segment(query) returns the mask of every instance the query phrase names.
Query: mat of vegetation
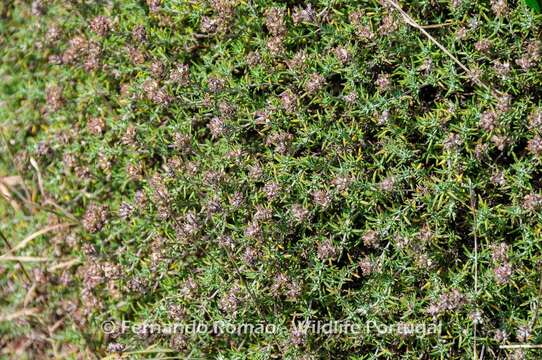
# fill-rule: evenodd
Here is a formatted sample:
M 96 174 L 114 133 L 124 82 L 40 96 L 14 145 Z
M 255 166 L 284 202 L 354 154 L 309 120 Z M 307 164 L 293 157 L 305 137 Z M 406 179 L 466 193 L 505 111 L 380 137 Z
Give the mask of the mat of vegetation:
M 430 0 L 408 1 L 339 0 L 289 1 L 254 0 L 34 1 L 11 0 L 0 3 L 0 357 L 8 359 L 72 358 L 291 359 L 396 359 L 541 358 L 540 350 L 504 349 L 501 345 L 542 343 L 542 322 L 538 318 L 541 299 L 542 115 L 541 16 L 521 1 Z M 118 326 L 122 323 L 272 324 L 280 330 L 255 334 L 226 331 L 168 332 L 139 327 L 134 331 Z M 292 325 L 302 321 L 361 323 L 361 333 L 306 331 Z M 418 331 L 405 325 L 439 326 L 437 332 Z

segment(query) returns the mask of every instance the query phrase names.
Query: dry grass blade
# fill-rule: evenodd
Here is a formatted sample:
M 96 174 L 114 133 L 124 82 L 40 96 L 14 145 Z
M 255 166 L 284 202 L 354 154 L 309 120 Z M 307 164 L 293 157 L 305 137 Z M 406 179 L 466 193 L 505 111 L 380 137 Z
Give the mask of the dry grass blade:
M 49 272 L 53 272 L 53 271 L 61 269 L 68 268 L 72 266 L 80 263 L 80 259 L 76 258 L 77 259 L 74 259 L 63 262 L 53 265 L 50 267 L 48 269 Z
M 53 260 L 48 258 L 43 257 L 23 256 L 3 256 L 1 257 L 0 258 L 0 262 L 8 262 L 12 261 L 25 262 L 47 262 Z
M 7 253 L 1 256 L 0 255 L 0 259 L 1 259 L 10 254 L 12 254 L 19 250 L 23 248 L 30 242 L 34 239 L 42 235 L 55 230 L 65 228 L 70 226 L 73 224 L 64 223 L 63 224 L 59 224 L 46 227 L 28 236 L 18 244 L 11 249 L 9 249 Z
M 39 168 L 38 164 L 35 159 L 31 157 L 30 160 L 30 162 L 32 166 L 36 171 L 38 179 L 38 186 L 41 194 L 43 198 L 46 198 L 45 193 L 43 186 L 43 182 L 40 169 Z
M 0 182 L 10 187 L 11 187 L 24 184 L 23 183 L 23 181 L 21 177 L 19 176 L 6 176 L 8 177 L 4 177 L 0 178 Z
M 25 296 L 23 303 L 23 307 L 26 308 L 30 303 L 34 297 L 36 293 L 35 291 L 37 287 L 36 283 L 32 283 L 32 285 Z
M 542 344 L 510 344 L 506 345 L 500 345 L 499 348 L 502 349 L 542 349 Z
M 19 176 L 9 176 L 5 177 L 0 177 L 0 193 L 6 200 L 16 211 L 20 211 L 21 209 L 18 203 L 12 195 L 10 188 L 22 184 L 22 178 Z
M 43 203 L 44 207 L 46 205 L 50 205 L 58 209 L 59 210 L 61 215 L 67 217 L 68 217 L 75 222 L 77 223 L 81 222 L 76 217 L 64 208 L 59 205 L 49 198 L 50 199 L 46 199 Z
M 14 159 L 15 159 L 14 153 L 12 151 L 8 141 L 6 138 L 4 133 L 0 131 L 0 136 L 7 150 L 7 153 L 11 162 L 15 165 L 14 166 L 17 170 L 18 175 L 22 175 L 23 171 L 22 170 L 18 164 Z M 30 192 L 24 181 L 21 176 L 19 176 L 21 180 L 21 186 L 29 202 L 30 196 Z
M 401 14 L 404 21 L 411 26 L 417 29 L 438 47 L 469 75 L 474 82 L 480 86 L 493 93 L 500 93 L 496 90 L 494 90 L 489 86 L 483 82 L 476 76 L 474 76 L 474 72 L 465 65 L 444 46 L 425 30 L 426 27 L 420 25 L 408 14 L 393 0 L 384 0 L 388 3 L 394 8 Z
M 13 207 L 16 212 L 20 211 L 20 207 L 19 205 L 11 195 L 11 194 L 7 187 L 5 187 L 0 181 L 0 195 L 5 198 L 5 200 L 9 203 L 11 207 Z
M 8 314 L 6 314 L 0 315 L 0 322 L 8 321 L 12 321 L 19 318 L 33 315 L 39 312 L 40 310 L 36 308 L 31 308 L 29 309 L 25 309 Z
M 441 28 L 454 25 L 456 24 L 453 22 L 444 22 L 446 23 L 436 24 L 426 25 L 420 26 L 424 29 L 434 29 Z

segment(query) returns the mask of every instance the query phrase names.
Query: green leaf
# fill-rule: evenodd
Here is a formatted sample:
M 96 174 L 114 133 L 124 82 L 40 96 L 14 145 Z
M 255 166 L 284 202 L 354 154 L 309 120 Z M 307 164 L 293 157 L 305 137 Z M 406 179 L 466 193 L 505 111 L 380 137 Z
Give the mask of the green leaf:
M 532 9 L 537 12 L 540 13 L 542 9 L 542 7 L 539 1 L 540 0 L 525 0 L 526 4 Z

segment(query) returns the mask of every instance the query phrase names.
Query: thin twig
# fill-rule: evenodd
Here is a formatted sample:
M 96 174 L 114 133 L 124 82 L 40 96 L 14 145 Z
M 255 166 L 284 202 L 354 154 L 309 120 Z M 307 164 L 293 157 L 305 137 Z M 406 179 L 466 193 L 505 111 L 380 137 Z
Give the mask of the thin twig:
M 455 22 L 445 22 L 447 23 L 435 24 L 425 25 L 421 25 L 419 26 L 423 29 L 433 29 L 440 28 L 448 26 L 455 25 Z
M 447 55 L 460 67 L 468 74 L 475 83 L 484 88 L 492 93 L 499 94 L 499 91 L 493 89 L 482 81 L 476 76 L 474 75 L 475 73 L 466 66 L 445 47 L 440 43 L 431 35 L 420 25 L 411 17 L 393 0 L 384 0 L 387 2 L 397 10 L 401 14 L 404 21 L 409 25 L 419 30 L 423 34 L 438 47 Z
M 507 345 L 500 345 L 499 348 L 504 349 L 524 349 L 535 348 L 539 349 L 542 348 L 542 344 L 509 344 Z

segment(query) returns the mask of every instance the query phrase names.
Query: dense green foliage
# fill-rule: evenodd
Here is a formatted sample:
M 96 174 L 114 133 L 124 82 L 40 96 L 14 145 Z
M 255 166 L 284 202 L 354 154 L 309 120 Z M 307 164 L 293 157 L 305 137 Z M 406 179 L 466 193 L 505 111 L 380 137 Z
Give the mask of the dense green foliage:
M 526 4 L 532 9 L 537 12 L 540 13 L 541 9 L 541 4 L 539 0 L 525 0 Z
M 485 358 L 540 357 L 536 350 L 499 350 L 499 343 L 542 343 L 542 322 L 537 319 L 540 286 L 542 182 L 542 132 L 540 34 L 542 19 L 522 1 L 430 0 L 403 2 L 402 8 L 449 51 L 445 53 L 395 11 L 388 1 L 317 0 L 312 2 L 255 0 L 35 1 L 31 5 L 17 0 L 0 5 L 0 92 L 1 140 L 0 177 L 19 176 L 25 181 L 11 185 L 0 201 L 1 232 L 12 247 L 43 227 L 61 224 L 7 255 L 48 258 L 0 260 L 0 307 L 16 320 L 0 322 L 2 356 L 75 358 L 79 350 L 83 357 L 104 356 L 253 359 L 473 358 L 483 350 Z M 286 329 L 280 333 L 239 336 L 232 334 L 104 334 L 101 323 L 107 321 L 271 323 Z M 441 334 L 424 336 L 370 331 L 361 335 L 298 334 L 287 326 L 293 321 L 305 320 L 343 320 L 362 324 L 441 323 Z M 468 73 L 448 56 L 452 54 L 469 69 Z

